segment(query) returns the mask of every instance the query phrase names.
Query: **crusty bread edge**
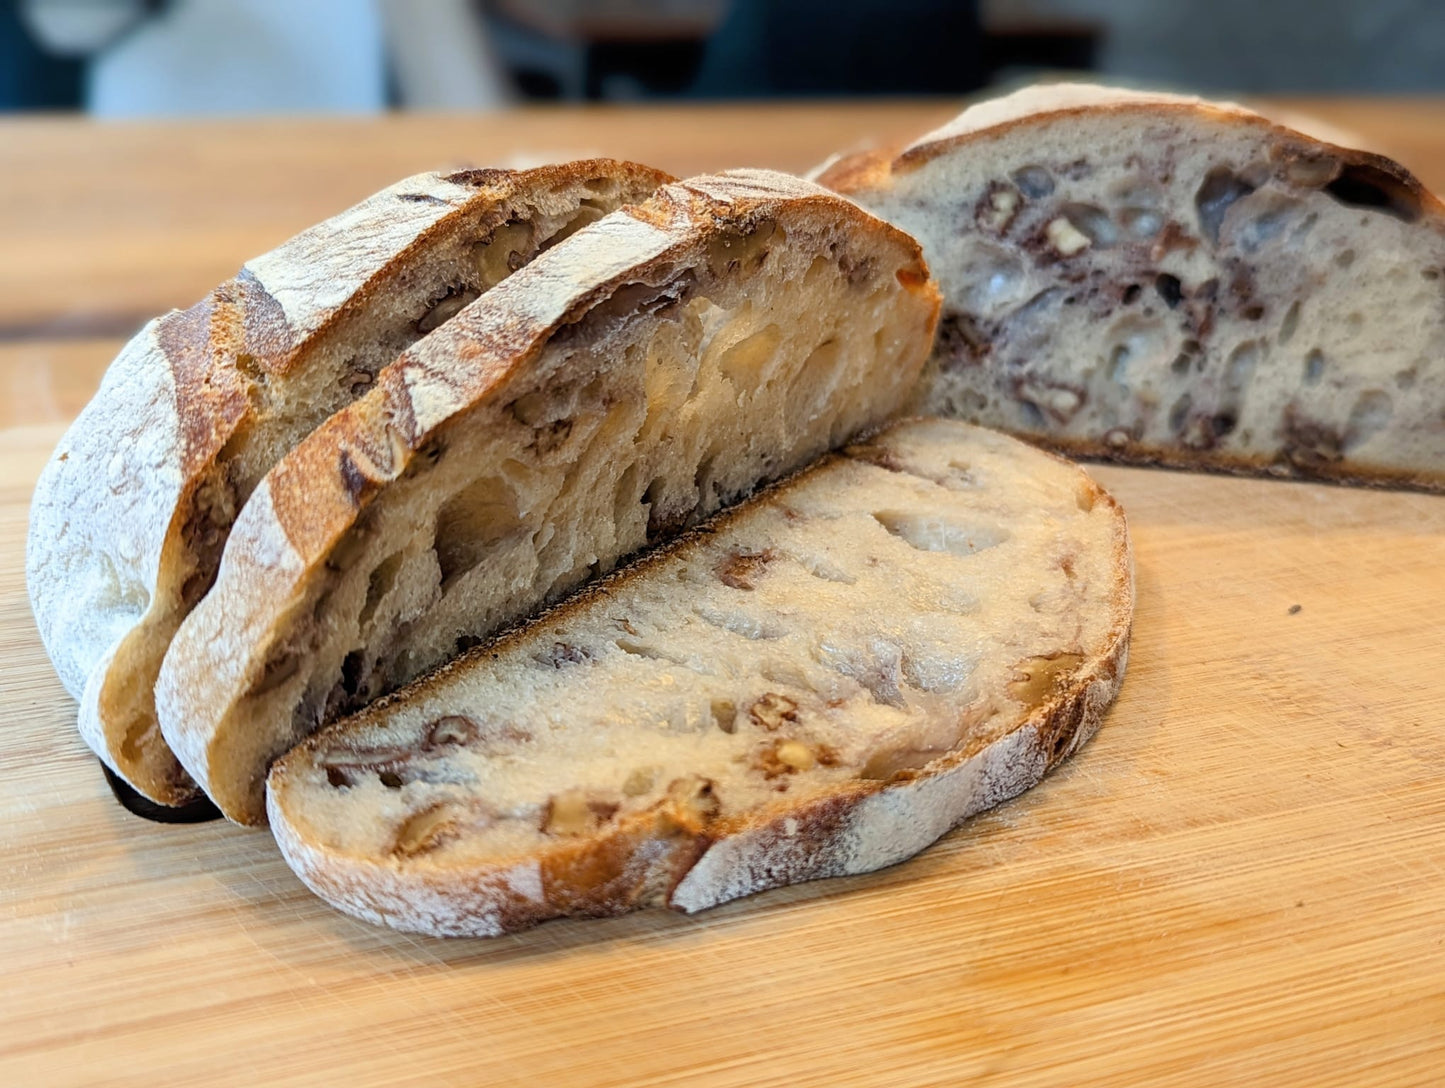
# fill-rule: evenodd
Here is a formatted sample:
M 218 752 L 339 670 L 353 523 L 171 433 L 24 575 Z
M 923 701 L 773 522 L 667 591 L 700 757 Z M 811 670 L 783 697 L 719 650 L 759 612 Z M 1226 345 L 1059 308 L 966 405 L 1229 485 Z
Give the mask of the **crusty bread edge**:
M 1387 173 L 1422 201 L 1422 215 L 1445 221 L 1445 204 L 1400 163 L 1377 153 L 1349 148 L 1233 103 L 1213 102 L 1199 98 L 1091 85 L 1061 84 L 1029 87 L 1013 94 L 972 105 L 951 121 L 903 147 L 871 149 L 842 156 L 817 173 L 818 182 L 849 197 L 866 201 L 870 195 L 882 195 L 892 186 L 894 176 L 912 171 L 937 157 L 966 146 L 998 139 L 1018 128 L 1090 114 L 1157 116 L 1162 113 L 1198 114 L 1218 123 L 1233 123 L 1259 128 L 1293 141 L 1303 140 L 1335 154 L 1345 165 L 1373 167 Z M 1445 490 L 1445 465 L 1436 473 L 1371 468 L 1347 462 L 1305 464 L 1264 457 L 1248 457 L 1224 451 L 1129 445 L 1116 448 L 1103 441 L 1038 431 L 1009 430 L 1011 434 L 1070 457 L 1144 467 L 1157 467 L 1223 474 L 1433 492 Z M 992 118 L 974 126 L 966 122 L 1001 105 Z
M 1002 98 L 985 100 L 966 109 L 953 120 L 899 149 L 883 148 L 866 150 L 843 156 L 817 174 L 818 183 L 853 198 L 887 191 L 896 175 L 908 173 L 945 154 L 970 145 L 997 140 L 1017 129 L 1073 117 L 1103 114 L 1152 118 L 1171 113 L 1202 117 L 1218 123 L 1260 128 L 1294 141 L 1304 140 L 1337 155 L 1346 165 L 1375 167 L 1389 175 L 1421 200 L 1425 214 L 1445 215 L 1445 203 L 1399 162 L 1378 153 L 1343 146 L 1233 103 L 1216 102 L 1194 97 L 1082 84 L 1060 84 L 1029 87 Z M 1080 97 L 1079 91 L 1100 92 Z
M 822 878 L 872 871 L 912 857 L 970 816 L 1025 792 L 1092 738 L 1122 684 L 1127 664 L 1135 596 L 1131 545 L 1124 511 L 1109 493 L 1071 463 L 1115 516 L 1112 616 L 1103 647 L 1076 669 L 1067 686 L 1000 737 L 948 754 L 920 772 L 904 772 L 888 782 L 857 780 L 792 809 L 785 804 L 694 836 L 658 839 L 654 813 L 638 814 L 600 839 L 561 842 L 534 856 L 515 858 L 475 871 L 402 864 L 325 850 L 287 821 L 282 801 L 291 757 L 324 745 L 332 729 L 315 734 L 272 768 L 265 797 L 270 826 L 284 859 L 314 893 L 349 915 L 398 929 L 438 936 L 498 936 L 562 916 L 610 916 L 657 904 L 692 913 L 748 894 Z M 384 713 L 390 704 L 415 697 L 451 671 L 542 624 L 556 621 L 646 570 L 746 511 L 746 504 L 725 511 L 663 551 L 649 554 L 543 614 L 361 712 L 366 718 Z M 785 491 L 796 475 L 760 492 L 760 497 Z
M 901 288 L 930 298 L 935 322 L 941 300 L 915 238 L 826 188 L 774 171 L 736 170 L 662 186 L 647 203 L 627 206 L 582 230 L 526 267 L 407 352 L 381 375 L 372 391 L 331 417 L 273 468 L 232 529 L 216 584 L 178 631 L 161 671 L 155 694 L 162 731 L 186 768 L 230 820 L 251 826 L 265 821 L 263 797 L 222 782 L 209 772 L 216 740 L 296 605 L 295 593 L 384 485 L 400 476 L 437 427 L 493 392 L 540 353 L 552 334 L 626 284 L 659 276 L 726 226 L 745 227 L 789 209 L 832 223 L 847 215 L 876 245 L 886 238 L 898 245 L 912 269 Z M 624 268 L 616 268 L 619 243 L 639 256 Z M 269 632 L 237 647 L 236 631 Z M 499 304 L 512 307 L 506 322 L 497 321 Z M 480 333 L 471 326 L 476 315 L 483 315 Z
M 393 281 L 399 264 L 476 212 L 487 198 L 499 208 L 523 194 L 567 184 L 607 170 L 625 186 L 665 185 L 671 175 L 634 162 L 593 158 L 523 170 L 453 171 L 409 176 L 245 263 L 240 273 L 190 308 L 152 320 L 123 347 L 99 391 L 64 436 L 36 482 L 26 546 L 26 582 L 37 629 L 67 691 L 78 700 L 77 727 L 84 741 L 109 767 L 152 802 L 181 806 L 198 796 L 199 788 L 174 759 L 158 778 L 149 775 L 143 761 L 123 758 L 102 702 L 125 643 L 164 617 L 156 591 L 188 545 L 181 539 L 200 490 L 217 472 L 217 458 L 253 411 L 235 359 L 252 352 L 278 371 L 291 370 L 310 345 Z M 303 259 L 314 252 L 369 267 L 365 280 L 337 304 L 309 297 L 328 281 L 326 260 Z M 376 206 L 396 197 L 417 212 L 358 247 L 346 234 Z M 131 582 L 145 589 L 144 605 L 120 616 L 112 598 Z M 464 174 L 497 183 L 457 201 L 445 198 Z M 57 526 L 77 517 L 87 524 L 62 533 Z

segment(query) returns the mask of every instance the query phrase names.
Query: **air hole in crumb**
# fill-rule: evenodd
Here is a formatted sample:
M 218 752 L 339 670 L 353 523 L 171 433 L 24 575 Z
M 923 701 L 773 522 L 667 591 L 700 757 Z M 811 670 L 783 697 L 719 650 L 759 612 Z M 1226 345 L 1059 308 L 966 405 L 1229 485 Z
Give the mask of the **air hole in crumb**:
M 1107 377 L 1112 382 L 1123 384 L 1131 351 L 1127 344 L 1116 344 L 1111 353 L 1107 370 Z
M 1251 382 L 1259 361 L 1261 353 L 1258 341 L 1245 341 L 1237 346 L 1230 354 L 1226 367 L 1224 378 L 1225 389 L 1237 395 L 1243 392 Z
M 389 789 L 399 789 L 403 786 L 403 781 L 400 775 L 393 771 L 384 771 L 379 774 L 379 779 L 382 784 Z
M 1352 408 L 1344 435 L 1343 449 L 1347 452 L 1374 436 L 1386 427 L 1393 413 L 1393 404 L 1389 395 L 1380 390 L 1370 390 L 1361 394 Z
M 886 531 L 918 550 L 968 556 L 995 546 L 1008 540 L 1011 534 L 1005 528 L 981 525 L 961 525 L 935 515 L 924 515 L 898 511 L 879 511 L 872 515 Z
M 1026 165 L 1016 170 L 1009 176 L 1022 193 L 1030 199 L 1040 199 L 1053 193 L 1055 184 L 1048 170 L 1038 165 Z
M 1422 211 L 1421 197 L 1412 187 L 1380 167 L 1364 164 L 1346 165 L 1334 180 L 1324 186 L 1324 191 L 1345 206 L 1365 208 L 1395 217 L 1405 222 L 1413 222 L 1419 219 Z
M 1186 392 L 1178 398 L 1172 407 L 1169 414 L 1168 423 L 1170 430 L 1176 433 L 1182 432 L 1192 404 L 1192 396 Z
M 1063 215 L 1074 228 L 1089 238 L 1094 245 L 1103 248 L 1113 245 L 1117 240 L 1117 230 L 1107 212 L 1095 205 L 1083 203 L 1067 203 L 1060 210 Z
M 1131 284 L 1126 287 L 1121 300 L 1126 304 L 1132 304 L 1137 300 L 1142 291 L 1142 289 L 1139 284 Z
M 1297 330 L 1300 312 L 1300 300 L 1294 300 L 1286 312 L 1278 336 L 1278 343 L 1282 345 L 1287 343 L 1294 335 Z
M 358 618 L 363 627 L 372 619 L 380 603 L 393 587 L 404 558 L 404 553 L 398 552 L 384 558 L 370 574 L 365 600 Z
M 1228 209 L 1237 201 L 1255 191 L 1256 187 L 1226 167 L 1220 166 L 1212 169 L 1207 173 L 1195 195 L 1195 203 L 1201 230 L 1212 243 L 1217 245 L 1222 224 Z
M 1304 366 L 1304 381 L 1308 384 L 1314 385 L 1320 380 L 1325 368 L 1325 359 L 1321 350 L 1315 347 L 1306 356 Z
M 1174 309 L 1182 299 L 1182 287 L 1181 282 L 1177 277 L 1167 273 L 1160 273 L 1155 279 L 1155 288 L 1160 297 L 1170 309 Z
M 364 671 L 365 655 L 364 650 L 358 649 L 347 654 L 343 661 L 341 670 L 343 691 L 349 696 L 354 697 L 362 693 L 365 679 Z
M 435 547 L 444 591 L 462 575 L 473 569 L 498 542 L 523 527 L 515 492 L 499 477 L 485 477 L 474 482 L 452 497 L 438 512 L 435 533 Z
M 1336 265 L 1343 269 L 1347 269 L 1352 266 L 1356 258 L 1355 250 L 1351 249 L 1345 249 L 1336 255 L 1335 260 Z

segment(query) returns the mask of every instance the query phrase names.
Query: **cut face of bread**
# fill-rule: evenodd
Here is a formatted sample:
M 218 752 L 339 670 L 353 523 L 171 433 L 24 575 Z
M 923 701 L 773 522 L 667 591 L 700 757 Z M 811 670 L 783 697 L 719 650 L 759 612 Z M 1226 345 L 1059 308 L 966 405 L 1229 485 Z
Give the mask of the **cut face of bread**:
M 1127 527 L 1118 505 L 1075 466 L 1001 435 L 952 421 L 908 421 L 821 463 L 404 692 L 316 735 L 274 766 L 269 784 L 270 823 L 286 859 L 313 891 L 356 917 L 437 935 L 497 935 L 558 915 L 605 915 L 660 904 L 692 911 L 777 885 L 880 868 L 916 853 L 967 816 L 1027 789 L 1092 735 L 1123 677 L 1133 607 Z
M 913 240 L 830 193 L 787 176 L 753 171 L 692 180 L 600 221 L 543 255 L 403 356 L 368 395 L 324 424 L 273 470 L 236 522 L 215 587 L 176 635 L 156 689 L 162 727 L 181 760 L 228 816 L 243 822 L 262 821 L 264 775 L 270 761 L 322 724 L 398 687 L 652 542 L 661 540 L 894 413 L 915 385 L 932 338 L 939 303 Z
M 322 420 L 369 389 L 384 365 L 541 251 L 627 201 L 641 200 L 669 178 L 644 166 L 597 160 L 523 171 L 481 170 L 411 177 L 247 264 L 240 274 L 193 308 L 154 320 L 128 344 L 108 372 L 98 393 L 58 446 L 36 489 L 27 552 L 27 580 L 38 627 L 64 684 L 79 700 L 78 725 L 90 746 L 137 790 L 156 802 L 179 805 L 197 792 L 159 734 L 154 711 L 154 681 L 173 632 L 212 583 L 232 519 L 266 471 Z
M 1036 88 L 975 107 L 894 157 L 866 156 L 833 164 L 822 179 L 918 237 L 945 297 L 945 311 L 920 406 L 1037 438 L 1074 453 L 1145 462 L 1436 488 L 1445 485 L 1445 209 L 1405 170 L 1387 159 L 1317 141 L 1244 110 L 1176 97 L 1068 86 Z

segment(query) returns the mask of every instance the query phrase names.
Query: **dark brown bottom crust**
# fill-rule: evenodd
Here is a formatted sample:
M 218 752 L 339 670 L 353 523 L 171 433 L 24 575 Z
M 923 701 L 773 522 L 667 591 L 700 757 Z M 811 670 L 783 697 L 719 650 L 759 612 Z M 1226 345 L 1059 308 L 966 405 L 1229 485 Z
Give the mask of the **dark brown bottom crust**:
M 1098 442 L 1016 430 L 1006 430 L 1011 436 L 1074 459 L 1215 474 L 1334 484 L 1345 486 L 1438 493 L 1445 492 L 1445 468 L 1435 473 L 1361 469 L 1342 462 L 1303 464 L 1281 459 L 1267 461 L 1225 456 L 1215 452 L 1135 446 L 1116 449 Z

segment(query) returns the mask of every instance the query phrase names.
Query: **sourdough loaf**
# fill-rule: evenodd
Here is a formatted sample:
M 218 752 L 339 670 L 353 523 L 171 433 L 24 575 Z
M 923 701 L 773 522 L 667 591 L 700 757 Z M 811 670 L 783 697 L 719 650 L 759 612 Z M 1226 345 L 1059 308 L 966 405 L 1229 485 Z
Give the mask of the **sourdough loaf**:
M 867 153 L 833 163 L 820 178 L 918 237 L 946 299 L 937 345 L 917 406 L 1027 435 L 1073 453 L 1141 462 L 1433 488 L 1445 486 L 1445 207 L 1396 162 L 1308 137 L 1240 108 L 1180 97 L 1069 85 L 1033 88 L 976 107 L 896 154 Z
M 160 673 L 157 702 L 162 729 L 184 764 L 228 817 L 245 823 L 264 820 L 264 778 L 269 762 L 321 725 L 397 687 L 643 547 L 667 536 L 894 413 L 915 385 L 932 340 L 939 299 L 913 240 L 826 190 L 781 174 L 741 171 L 665 187 L 649 202 L 614 213 L 542 255 L 403 355 L 364 397 L 326 422 L 272 469 L 236 522 L 214 588 L 177 633 Z
M 371 386 L 378 372 L 402 351 L 540 251 L 626 201 L 642 200 L 668 177 L 648 168 L 603 159 L 522 171 L 478 170 L 412 176 L 254 260 L 198 305 L 152 321 L 120 352 L 96 395 L 59 444 L 36 487 L 27 552 L 27 581 L 37 626 L 63 683 L 79 701 L 79 731 L 103 760 L 145 796 L 165 804 L 183 804 L 196 790 L 165 744 L 155 722 L 153 687 L 162 657 L 177 626 L 211 584 L 232 519 L 267 469 L 318 423 Z
M 317 734 L 275 764 L 268 783 L 270 823 L 284 856 L 308 886 L 342 910 L 374 922 L 436 935 L 498 935 L 559 915 L 608 915 L 657 904 L 693 911 L 773 886 L 879 868 L 913 855 L 971 814 L 1027 789 L 1092 735 L 1123 677 L 1133 608 L 1128 531 L 1118 505 L 1075 466 L 1002 435 L 954 421 L 906 421 L 811 468 L 392 698 Z

